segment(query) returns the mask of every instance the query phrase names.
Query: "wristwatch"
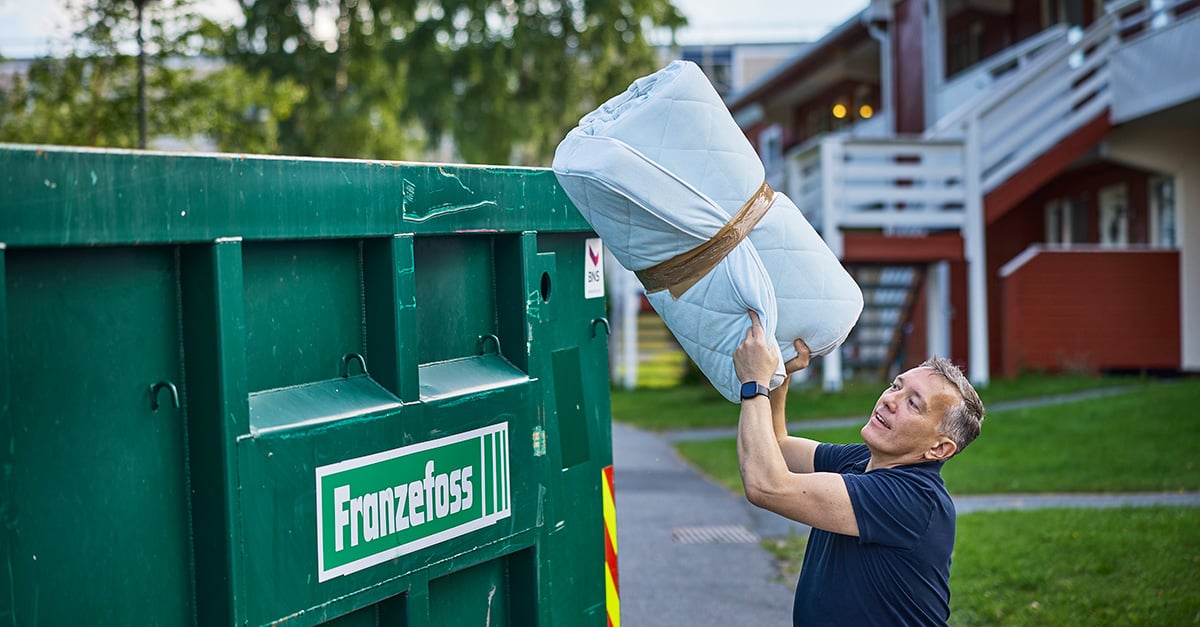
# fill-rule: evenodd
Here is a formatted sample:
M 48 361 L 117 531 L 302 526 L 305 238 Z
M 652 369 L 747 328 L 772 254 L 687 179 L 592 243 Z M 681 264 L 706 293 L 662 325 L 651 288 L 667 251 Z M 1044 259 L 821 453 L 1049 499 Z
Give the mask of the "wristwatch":
M 741 399 L 750 399 L 758 395 L 761 395 L 769 398 L 769 388 L 760 384 L 756 381 L 750 381 L 742 384 L 741 391 Z

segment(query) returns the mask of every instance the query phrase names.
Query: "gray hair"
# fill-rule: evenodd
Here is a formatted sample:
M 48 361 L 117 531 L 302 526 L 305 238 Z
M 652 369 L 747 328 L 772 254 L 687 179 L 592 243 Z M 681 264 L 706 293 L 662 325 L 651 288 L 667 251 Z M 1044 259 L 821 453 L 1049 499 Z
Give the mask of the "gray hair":
M 960 369 L 946 358 L 932 357 L 920 365 L 932 369 L 957 389 L 962 400 L 958 404 L 947 409 L 938 427 L 939 432 L 949 436 L 956 444 L 956 454 L 962 451 L 979 435 L 985 411 L 984 405 L 974 387 Z

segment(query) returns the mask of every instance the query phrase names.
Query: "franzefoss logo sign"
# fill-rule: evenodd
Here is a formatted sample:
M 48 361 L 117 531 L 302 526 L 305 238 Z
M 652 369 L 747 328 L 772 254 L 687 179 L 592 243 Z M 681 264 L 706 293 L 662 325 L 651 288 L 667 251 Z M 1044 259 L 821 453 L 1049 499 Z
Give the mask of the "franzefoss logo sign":
M 318 578 L 321 583 L 494 524 L 511 514 L 508 438 L 507 422 L 476 430 L 316 468 Z

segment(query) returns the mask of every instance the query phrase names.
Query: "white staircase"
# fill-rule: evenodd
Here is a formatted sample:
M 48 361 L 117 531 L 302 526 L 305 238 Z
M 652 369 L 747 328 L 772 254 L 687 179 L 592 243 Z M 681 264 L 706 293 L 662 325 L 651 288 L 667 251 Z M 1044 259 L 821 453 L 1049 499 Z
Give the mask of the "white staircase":
M 903 343 L 911 324 L 913 306 L 923 284 L 924 271 L 921 267 L 902 265 L 858 265 L 848 268 L 863 292 L 864 308 L 859 320 L 843 347 L 843 369 L 854 376 L 872 379 L 886 379 L 895 374 L 900 362 Z

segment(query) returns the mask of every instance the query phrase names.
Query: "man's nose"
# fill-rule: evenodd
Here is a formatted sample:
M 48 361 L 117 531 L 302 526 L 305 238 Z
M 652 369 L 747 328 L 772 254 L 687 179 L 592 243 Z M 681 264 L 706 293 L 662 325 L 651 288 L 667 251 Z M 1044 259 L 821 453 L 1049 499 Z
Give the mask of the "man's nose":
M 889 390 L 883 394 L 883 404 L 890 410 L 895 411 L 897 400 L 897 391 Z

